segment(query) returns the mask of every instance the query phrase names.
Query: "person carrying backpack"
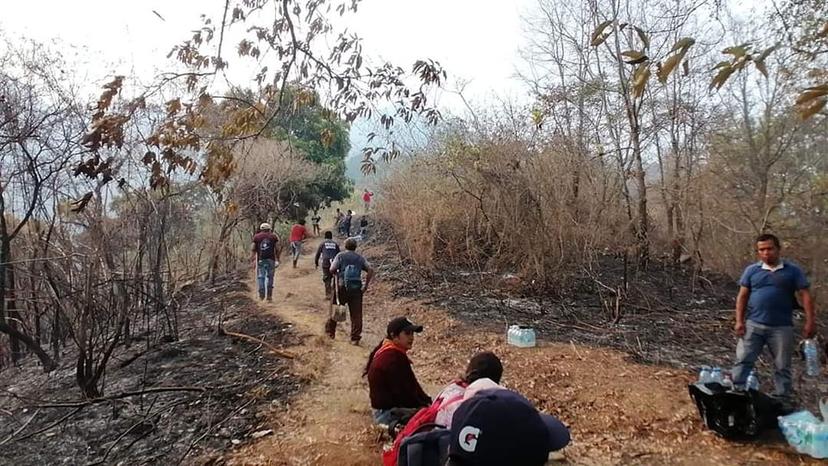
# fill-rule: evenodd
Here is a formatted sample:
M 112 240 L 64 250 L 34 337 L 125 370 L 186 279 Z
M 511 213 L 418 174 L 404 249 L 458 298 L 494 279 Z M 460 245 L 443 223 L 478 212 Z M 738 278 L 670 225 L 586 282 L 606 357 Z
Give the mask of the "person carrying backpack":
M 256 269 L 259 299 L 272 301 L 272 296 L 274 284 L 274 276 L 275 268 L 278 267 L 278 259 L 281 254 L 281 248 L 278 236 L 273 233 L 270 223 L 262 223 L 257 233 L 252 237 L 252 259 Z
M 351 322 L 350 343 L 358 346 L 361 338 L 363 323 L 363 295 L 367 291 L 374 274 L 374 270 L 365 258 L 356 252 L 357 242 L 349 237 L 344 243 L 346 251 L 339 253 L 332 261 L 329 270 L 334 277 L 335 287 L 331 303 L 331 311 L 334 304 L 347 305 Z M 325 332 L 331 339 L 335 338 L 336 327 L 337 323 L 333 318 L 329 318 L 325 326 Z M 366 274 L 364 284 L 362 278 L 363 270 Z M 329 315 L 333 315 L 332 311 Z
M 330 270 L 331 262 L 340 252 L 340 245 L 333 239 L 333 235 L 331 231 L 327 231 L 323 234 L 325 239 L 318 247 L 314 260 L 315 267 L 318 268 L 320 259 L 322 259 L 322 280 L 324 284 L 326 298 L 330 298 L 333 284 L 333 276 Z
M 503 373 L 503 366 L 498 357 L 492 352 L 480 352 L 471 358 L 467 366 L 464 376 L 445 387 L 435 398 L 434 402 L 428 407 L 420 409 L 405 425 L 403 429 L 395 436 L 392 448 L 383 452 L 383 466 L 397 466 L 397 460 L 402 443 L 410 436 L 437 428 L 450 428 L 453 415 L 462 402 L 482 390 L 500 388 L 499 384 Z
M 510 390 L 503 389 L 482 390 L 460 404 L 454 415 L 449 433 L 448 466 L 541 466 L 547 463 L 550 452 L 561 450 L 570 442 L 570 434 L 568 428 L 553 416 L 540 412 L 523 396 Z

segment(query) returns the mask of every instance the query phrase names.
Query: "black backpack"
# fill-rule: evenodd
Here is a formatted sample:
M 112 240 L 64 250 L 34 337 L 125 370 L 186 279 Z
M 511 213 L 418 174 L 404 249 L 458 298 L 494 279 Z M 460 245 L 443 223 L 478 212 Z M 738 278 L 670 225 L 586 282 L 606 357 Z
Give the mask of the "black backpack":
M 689 393 L 696 405 L 702 420 L 707 427 L 725 439 L 736 440 L 745 440 L 756 438 L 762 431 L 777 427 L 777 416 L 784 414 L 781 404 L 772 398 L 756 390 L 740 391 L 730 391 L 721 384 L 714 382 L 705 384 L 697 383 L 688 385 Z
M 448 451 L 450 440 L 450 431 L 436 424 L 424 424 L 420 429 L 432 428 L 433 430 L 413 434 L 406 438 L 400 446 L 397 461 L 397 466 L 444 466 L 448 458 Z

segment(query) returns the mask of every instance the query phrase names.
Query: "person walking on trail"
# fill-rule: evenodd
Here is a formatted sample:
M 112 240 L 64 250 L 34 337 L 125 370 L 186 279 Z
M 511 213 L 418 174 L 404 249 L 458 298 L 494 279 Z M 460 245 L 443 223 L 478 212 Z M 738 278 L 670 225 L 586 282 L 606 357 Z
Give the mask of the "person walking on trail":
M 293 268 L 297 267 L 298 258 L 301 254 L 303 241 L 309 236 L 305 226 L 306 220 L 302 219 L 297 224 L 292 225 L 290 236 L 290 242 L 293 261 Z
M 320 227 L 321 217 L 318 213 L 318 211 L 315 211 L 313 217 L 311 218 L 312 222 L 313 234 L 315 235 L 319 235 L 321 231 Z
M 341 223 L 342 229 L 341 227 L 341 232 L 346 238 L 351 236 L 351 227 L 353 216 L 353 212 L 349 209 L 346 214 Z
M 362 198 L 363 200 L 365 213 L 368 213 L 370 209 L 372 198 L 374 194 L 375 193 L 371 192 L 366 188 L 364 191 Z
M 344 215 L 339 208 L 337 208 L 335 213 L 334 224 L 337 232 L 341 235 L 342 233 L 342 222 L 344 218 Z
M 733 382 L 736 387 L 743 388 L 750 372 L 765 346 L 769 347 L 773 357 L 774 367 L 774 396 L 787 405 L 793 404 L 793 389 L 791 369 L 794 345 L 793 312 L 801 303 L 805 313 L 805 321 L 801 335 L 807 339 L 815 334 L 815 312 L 808 279 L 800 267 L 788 260 L 782 260 L 780 256 L 781 249 L 779 239 L 771 234 L 763 234 L 756 238 L 755 244 L 759 262 L 748 266 L 741 276 L 736 304 L 734 331 L 739 339 L 736 351 L 736 363 L 733 369 Z
M 363 296 L 367 291 L 374 274 L 374 270 L 365 258 L 356 252 L 357 242 L 349 237 L 344 244 L 346 251 L 339 253 L 332 261 L 329 270 L 334 277 L 334 290 L 331 302 L 331 311 L 334 304 L 347 305 L 351 324 L 350 343 L 358 346 L 361 338 L 363 323 Z M 332 340 L 335 336 L 337 322 L 329 317 L 325 326 L 325 332 Z M 366 274 L 364 284 L 362 278 L 363 270 Z
M 252 237 L 252 258 L 256 269 L 259 299 L 272 301 L 272 296 L 274 285 L 274 272 L 278 264 L 278 260 L 281 255 L 281 247 L 278 236 L 273 233 L 270 223 L 262 223 L 257 233 Z
M 398 317 L 391 320 L 387 326 L 385 339 L 373 349 L 369 356 L 363 375 L 368 377 L 369 395 L 375 423 L 391 426 L 406 423 L 419 409 L 430 405 L 432 401 L 419 384 L 412 369 L 412 363 L 407 354 L 414 344 L 414 334 L 422 332 L 423 327 L 414 323 L 406 317 Z
M 360 220 L 360 222 L 359 235 L 364 238 L 363 239 L 367 236 L 368 231 L 368 226 L 369 222 L 367 216 L 363 215 Z
M 314 260 L 315 269 L 319 267 L 320 257 L 322 261 L 322 280 L 324 284 L 326 298 L 330 298 L 333 285 L 333 276 L 330 270 L 331 263 L 336 256 L 341 252 L 339 244 L 333 239 L 333 235 L 331 231 L 324 232 L 324 241 L 319 246 L 315 255 Z

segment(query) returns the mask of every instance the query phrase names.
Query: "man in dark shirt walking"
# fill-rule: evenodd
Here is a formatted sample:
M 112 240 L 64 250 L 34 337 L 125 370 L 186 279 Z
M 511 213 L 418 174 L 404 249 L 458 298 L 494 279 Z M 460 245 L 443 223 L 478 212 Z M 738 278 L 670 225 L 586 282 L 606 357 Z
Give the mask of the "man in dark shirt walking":
M 318 268 L 320 259 L 322 259 L 322 280 L 324 284 L 326 299 L 331 297 L 333 276 L 330 271 L 330 267 L 333 260 L 340 252 L 339 244 L 333 239 L 333 235 L 331 231 L 324 232 L 324 241 L 319 245 L 314 259 L 315 267 Z
M 810 285 L 803 271 L 793 262 L 780 260 L 780 240 L 772 234 L 762 234 L 756 240 L 757 255 L 760 261 L 747 267 L 740 280 L 740 289 L 737 297 L 734 330 L 738 338 L 736 364 L 733 370 L 733 381 L 735 386 L 742 387 L 764 347 L 768 346 L 773 356 L 775 369 L 774 375 L 775 395 L 785 402 L 791 402 L 793 393 L 791 362 L 794 345 L 793 322 L 793 309 L 798 306 L 797 294 L 805 312 L 805 321 L 802 333 L 804 338 L 811 338 L 815 332 L 815 313 L 812 299 L 809 289 Z
M 351 323 L 351 331 L 350 338 L 351 344 L 358 345 L 361 337 L 363 322 L 363 295 L 367 290 L 374 274 L 374 270 L 363 256 L 355 252 L 358 243 L 350 238 L 345 241 L 345 251 L 338 254 L 331 263 L 330 272 L 334 277 L 336 282 L 331 304 L 331 312 L 333 304 L 340 304 L 348 306 Z M 326 334 L 331 338 L 335 338 L 335 334 L 337 322 L 330 317 L 325 326 Z M 366 274 L 363 284 L 362 275 L 363 270 Z
M 278 260 L 281 254 L 281 247 L 278 236 L 273 233 L 270 224 L 266 223 L 262 223 L 260 227 L 260 231 L 253 236 L 252 241 L 252 258 L 257 274 L 258 293 L 260 299 L 265 300 L 272 301 L 272 296 L 274 284 L 274 275 L 275 269 L 278 265 Z

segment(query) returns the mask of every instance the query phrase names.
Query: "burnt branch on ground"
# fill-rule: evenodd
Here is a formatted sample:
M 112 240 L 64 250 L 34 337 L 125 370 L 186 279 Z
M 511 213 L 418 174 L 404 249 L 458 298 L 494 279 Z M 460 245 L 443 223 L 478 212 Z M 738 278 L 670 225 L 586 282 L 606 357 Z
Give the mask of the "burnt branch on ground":
M 0 387 L 0 454 L 0 464 L 32 465 L 61 463 L 68 459 L 74 464 L 173 464 L 196 462 L 200 458 L 219 455 L 249 440 L 252 433 L 264 428 L 266 414 L 297 392 L 303 382 L 290 372 L 288 362 L 280 353 L 282 348 L 296 344 L 299 339 L 289 325 L 261 312 L 249 297 L 249 290 L 239 275 L 223 277 L 216 286 L 191 285 L 181 297 L 181 338 L 177 341 L 160 341 L 150 344 L 150 338 L 128 347 L 119 345 L 106 379 L 107 397 L 78 400 L 70 354 L 61 367 L 50 375 L 43 374 L 33 365 L 5 371 Z

